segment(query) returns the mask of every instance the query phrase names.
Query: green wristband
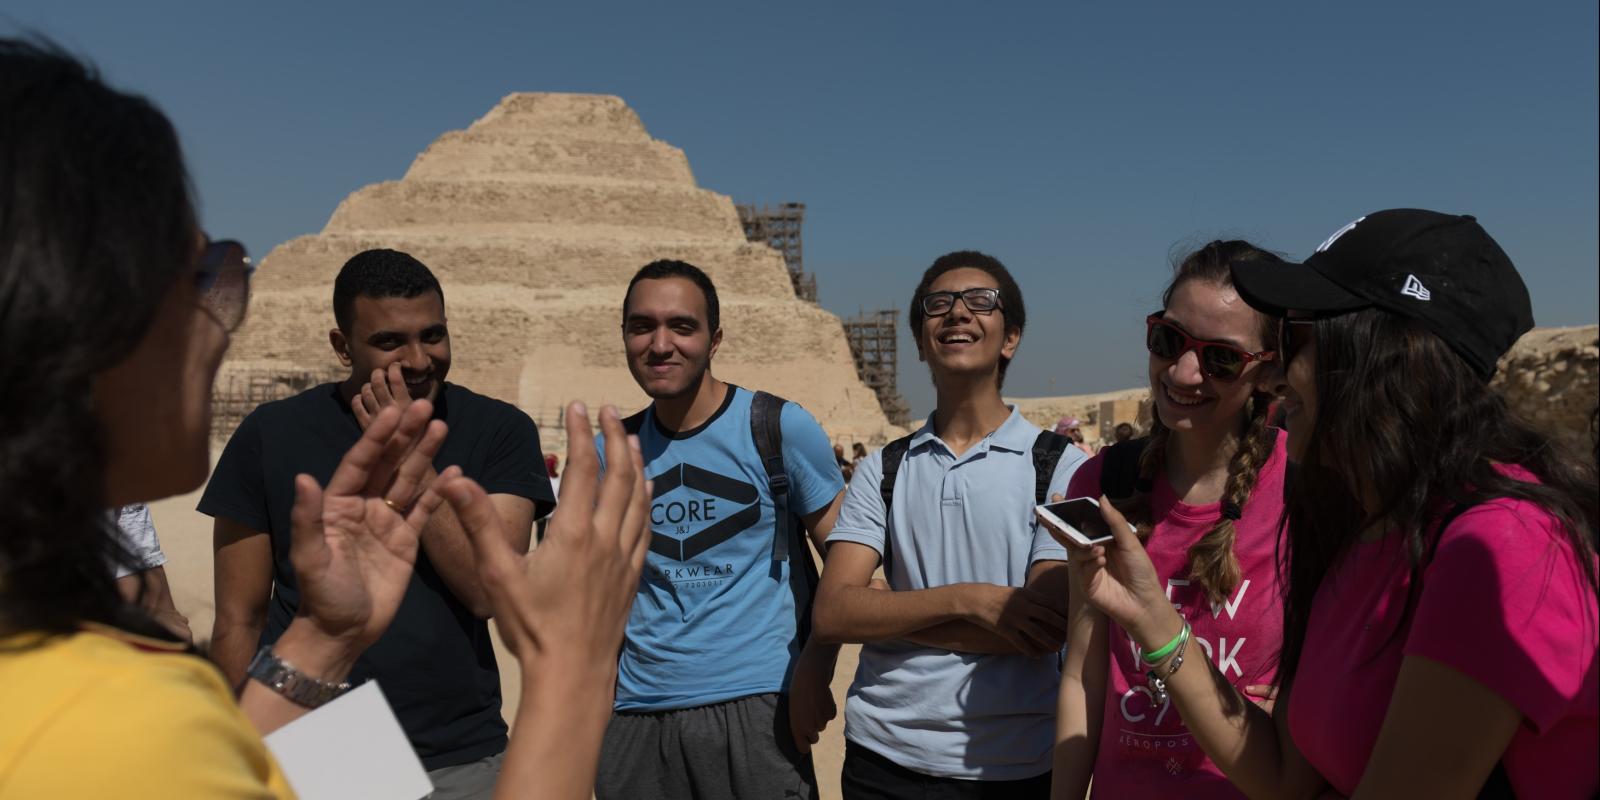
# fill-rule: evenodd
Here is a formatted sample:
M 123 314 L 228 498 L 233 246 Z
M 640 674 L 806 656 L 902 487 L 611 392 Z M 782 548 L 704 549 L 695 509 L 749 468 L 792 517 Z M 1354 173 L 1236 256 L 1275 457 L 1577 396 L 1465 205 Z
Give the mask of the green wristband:
M 1153 652 L 1143 654 L 1142 659 L 1148 664 L 1156 664 L 1175 650 L 1183 641 L 1189 637 L 1191 630 L 1189 623 L 1185 622 L 1179 633 L 1164 646 Z

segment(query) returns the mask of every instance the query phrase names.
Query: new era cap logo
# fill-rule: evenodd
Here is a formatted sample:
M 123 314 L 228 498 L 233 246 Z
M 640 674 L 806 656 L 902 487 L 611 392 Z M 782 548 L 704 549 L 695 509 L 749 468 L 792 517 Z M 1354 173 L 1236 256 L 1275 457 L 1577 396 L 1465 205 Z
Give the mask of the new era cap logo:
M 1420 281 L 1415 275 L 1408 275 L 1400 293 L 1422 301 L 1429 301 L 1431 298 L 1431 293 Z
M 1336 231 L 1321 244 L 1315 251 L 1319 253 L 1323 252 L 1330 248 L 1338 239 L 1356 227 L 1361 222 L 1365 219 L 1365 215 L 1347 224 Z

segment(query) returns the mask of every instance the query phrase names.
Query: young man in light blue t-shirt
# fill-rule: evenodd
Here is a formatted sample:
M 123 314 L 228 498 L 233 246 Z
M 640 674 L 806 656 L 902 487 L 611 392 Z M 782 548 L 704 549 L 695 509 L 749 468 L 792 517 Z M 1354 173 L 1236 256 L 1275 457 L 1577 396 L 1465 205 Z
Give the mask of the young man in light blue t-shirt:
M 1085 455 L 1063 439 L 1043 433 L 1002 400 L 1000 386 L 1026 325 L 1021 292 L 1000 261 L 981 253 L 966 251 L 943 255 L 928 269 L 913 296 L 910 321 L 920 358 L 929 365 L 938 405 L 921 429 L 860 462 L 833 530 L 815 609 L 815 635 L 824 641 L 864 643 L 846 707 L 846 754 L 841 784 L 845 798 L 974 797 L 1049 797 L 1060 650 L 1064 640 L 1067 599 L 1065 552 L 1035 521 L 1033 509 L 1040 489 L 1061 494 Z M 886 451 L 892 453 L 893 484 L 884 481 Z M 872 575 L 882 562 L 888 590 Z
M 836 712 L 829 687 L 839 648 L 801 640 L 814 571 L 801 536 L 782 537 L 768 471 L 756 446 L 751 415 L 763 413 L 752 392 L 713 378 L 709 366 L 722 338 L 716 289 L 702 270 L 681 261 L 657 261 L 641 269 L 630 284 L 623 306 L 623 338 L 632 375 L 654 402 L 628 422 L 639 436 L 647 477 L 653 481 L 652 541 L 620 655 L 614 716 L 607 729 L 595 791 L 597 799 L 762 797 L 816 798 L 816 784 L 809 748 Z M 803 408 L 786 402 L 777 413 L 788 507 L 821 552 L 843 496 L 843 483 L 827 434 Z

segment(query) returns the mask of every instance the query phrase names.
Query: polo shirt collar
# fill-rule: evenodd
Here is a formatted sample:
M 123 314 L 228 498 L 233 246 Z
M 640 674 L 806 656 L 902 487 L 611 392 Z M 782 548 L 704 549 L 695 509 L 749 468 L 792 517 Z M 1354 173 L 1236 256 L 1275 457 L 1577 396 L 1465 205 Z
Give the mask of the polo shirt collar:
M 978 449 L 985 449 L 992 446 L 1019 453 L 1030 451 L 1037 437 L 1037 430 L 1020 413 L 1015 405 L 1008 405 L 1012 412 L 998 429 L 988 436 Z M 940 442 L 934 430 L 934 417 L 931 413 L 923 424 L 913 435 L 908 449 L 913 450 L 923 445 L 933 442 Z

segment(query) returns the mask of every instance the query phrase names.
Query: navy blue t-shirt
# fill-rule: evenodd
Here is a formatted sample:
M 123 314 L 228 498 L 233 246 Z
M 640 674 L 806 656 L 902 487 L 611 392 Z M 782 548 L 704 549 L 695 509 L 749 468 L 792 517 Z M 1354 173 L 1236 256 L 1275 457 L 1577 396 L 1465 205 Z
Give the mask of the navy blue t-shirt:
M 486 621 L 474 617 L 443 581 L 423 550 L 419 550 L 413 576 L 392 626 L 357 660 L 349 681 L 378 680 L 424 766 L 430 770 L 475 761 L 504 751 L 508 733 L 502 717 L 499 675 Z M 274 560 L 273 591 L 261 644 L 274 643 L 294 618 L 299 599 L 297 582 L 289 555 L 294 476 L 305 472 L 326 486 L 342 456 L 360 439 L 361 430 L 348 403 L 341 398 L 338 384 L 324 384 L 283 400 L 263 404 L 243 420 L 225 448 L 197 509 L 202 513 L 230 520 L 270 535 Z M 510 494 L 533 500 L 541 513 L 554 502 L 535 425 L 525 413 L 511 405 L 446 382 L 439 395 L 434 416 L 450 425 L 447 439 L 433 462 L 437 470 L 457 464 L 490 494 Z

